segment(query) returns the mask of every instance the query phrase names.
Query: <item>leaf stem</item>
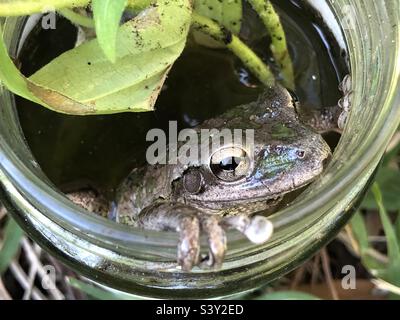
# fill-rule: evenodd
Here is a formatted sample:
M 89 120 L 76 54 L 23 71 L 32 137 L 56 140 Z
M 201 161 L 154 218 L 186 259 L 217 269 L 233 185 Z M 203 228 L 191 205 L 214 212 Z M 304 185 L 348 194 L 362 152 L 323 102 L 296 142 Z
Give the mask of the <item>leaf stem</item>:
M 79 25 L 83 27 L 90 28 L 94 28 L 95 24 L 93 19 L 89 17 L 77 13 L 70 9 L 59 9 L 58 12 L 74 24 Z
M 127 3 L 127 7 L 132 10 L 136 12 L 138 12 L 148 7 L 153 3 L 158 2 L 155 0 L 128 0 Z
M 206 17 L 193 12 L 192 17 L 192 27 L 196 30 L 210 36 L 214 39 L 225 44 L 227 48 L 233 52 L 255 76 L 264 84 L 268 86 L 272 85 L 276 82 L 273 74 L 267 65 L 243 42 L 229 31 L 210 19 Z
M 26 1 L 19 0 L 17 1 L 7 1 L 4 3 L 0 3 L 0 16 L 4 17 L 13 16 L 17 16 L 28 15 L 45 11 L 52 9 L 54 10 L 64 8 L 81 7 L 85 7 L 91 1 L 87 0 L 54 0 L 52 1 L 48 0 Z
M 260 17 L 266 28 L 271 38 L 271 50 L 275 60 L 281 69 L 284 85 L 290 89 L 294 89 L 294 74 L 292 61 L 287 46 L 286 36 L 278 14 L 276 12 L 273 6 L 269 0 L 248 0 L 251 5 Z

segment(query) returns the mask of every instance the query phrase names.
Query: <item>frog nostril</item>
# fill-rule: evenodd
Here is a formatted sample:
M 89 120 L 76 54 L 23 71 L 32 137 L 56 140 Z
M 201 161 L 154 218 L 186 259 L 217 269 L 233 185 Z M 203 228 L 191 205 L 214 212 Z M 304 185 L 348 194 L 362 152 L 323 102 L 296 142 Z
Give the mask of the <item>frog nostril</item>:
M 298 150 L 297 149 L 296 154 L 299 159 L 303 159 L 305 157 L 306 153 L 304 150 Z

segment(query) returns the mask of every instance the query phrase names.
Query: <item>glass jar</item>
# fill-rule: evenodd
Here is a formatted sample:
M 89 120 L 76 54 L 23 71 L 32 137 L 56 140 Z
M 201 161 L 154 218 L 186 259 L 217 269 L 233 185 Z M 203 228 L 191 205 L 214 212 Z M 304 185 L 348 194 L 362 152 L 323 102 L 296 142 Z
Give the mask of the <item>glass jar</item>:
M 177 235 L 173 233 L 151 232 L 133 229 L 104 220 L 73 205 L 44 175 L 35 161 L 24 139 L 15 110 L 13 96 L 6 90 L 0 87 L 0 180 L 3 187 L 2 196 L 12 215 L 29 235 L 43 247 L 77 272 L 97 282 L 113 288 L 143 296 L 171 298 L 205 298 L 220 297 L 254 288 L 288 272 L 296 267 L 329 241 L 348 220 L 367 185 L 400 121 L 400 34 L 399 29 L 400 9 L 398 0 L 365 1 L 351 0 L 308 0 L 309 4 L 318 10 L 348 54 L 352 75 L 354 92 L 352 110 L 343 135 L 331 163 L 322 176 L 288 207 L 271 216 L 276 231 L 272 240 L 261 246 L 252 245 L 237 232 L 229 232 L 229 248 L 223 268 L 217 271 L 196 269 L 189 273 L 182 272 L 176 266 Z M 5 38 L 11 53 L 16 53 L 24 19 L 7 18 L 4 26 Z

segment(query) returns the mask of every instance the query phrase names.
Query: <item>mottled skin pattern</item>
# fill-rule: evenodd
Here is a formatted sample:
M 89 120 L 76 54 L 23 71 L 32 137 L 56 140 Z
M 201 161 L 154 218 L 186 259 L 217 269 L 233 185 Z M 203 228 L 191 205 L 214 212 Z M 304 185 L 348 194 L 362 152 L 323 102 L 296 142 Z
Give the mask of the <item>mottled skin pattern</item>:
M 351 84 L 348 76 L 340 87 L 345 96 L 336 107 L 324 109 L 321 114 L 304 112 L 287 90 L 279 86 L 268 88 L 257 102 L 239 106 L 216 118 L 208 120 L 196 129 L 200 133 L 201 129 L 211 128 L 220 129 L 254 129 L 254 157 L 248 157 L 248 148 L 245 144 L 241 146 L 223 145 L 220 150 L 225 149 L 224 157 L 240 157 L 236 168 L 227 168 L 214 159 L 216 152 L 206 163 L 196 162 L 186 165 L 157 165 L 135 168 L 120 186 L 114 206 L 106 205 L 102 198 L 80 192 L 69 196 L 73 201 L 94 212 L 113 217 L 118 222 L 150 230 L 175 231 L 181 236 L 178 246 L 178 264 L 186 271 L 199 264 L 205 266 L 218 268 L 222 264 L 226 248 L 225 228 L 235 228 L 243 233 L 253 242 L 261 243 L 267 240 L 272 232 L 272 226 L 266 218 L 253 214 L 276 206 L 285 194 L 309 184 L 322 173 L 325 164 L 331 157 L 330 149 L 319 132 L 340 129 L 338 124 L 343 126 L 348 109 Z M 201 260 L 199 240 L 201 232 L 207 234 L 210 254 Z

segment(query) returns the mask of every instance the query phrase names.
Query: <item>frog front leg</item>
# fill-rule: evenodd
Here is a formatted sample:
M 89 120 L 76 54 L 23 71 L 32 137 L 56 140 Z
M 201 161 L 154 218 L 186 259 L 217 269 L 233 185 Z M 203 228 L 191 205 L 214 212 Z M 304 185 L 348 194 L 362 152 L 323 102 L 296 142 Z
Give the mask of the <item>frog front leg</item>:
M 201 264 L 214 268 L 219 268 L 222 264 L 226 250 L 226 237 L 225 232 L 219 223 L 218 218 L 211 215 L 207 215 L 192 207 L 181 203 L 172 203 L 164 201 L 157 201 L 157 202 L 143 209 L 137 218 L 137 226 L 147 230 L 162 231 L 174 231 L 179 233 L 178 256 L 178 262 L 184 271 L 190 271 L 192 267 L 199 264 L 200 256 L 200 231 L 207 235 L 209 248 L 209 255 L 207 260 Z
M 272 235 L 272 224 L 267 218 L 257 215 L 251 217 L 245 214 L 240 214 L 224 218 L 220 216 L 205 213 L 190 206 L 180 203 L 174 203 L 163 200 L 158 200 L 145 208 L 136 216 L 132 216 L 132 213 L 121 212 L 128 208 L 133 209 L 130 207 L 116 207 L 100 194 L 93 190 L 83 190 L 78 192 L 68 193 L 67 196 L 71 201 L 89 211 L 110 219 L 115 212 L 113 211 L 118 211 L 121 222 L 147 230 L 162 231 L 171 231 L 178 232 L 179 236 L 178 250 L 177 257 L 178 263 L 184 271 L 190 271 L 194 266 L 199 265 L 210 268 L 220 268 L 223 262 L 227 248 L 227 243 L 225 229 L 236 229 L 242 233 L 252 242 L 256 244 L 260 244 L 266 242 Z M 207 236 L 209 251 L 207 258 L 200 262 L 200 234 L 203 233 Z
M 96 191 L 92 189 L 79 190 L 81 191 L 71 192 L 66 194 L 67 198 L 77 205 L 81 207 L 90 212 L 92 212 L 103 217 L 108 218 L 111 211 L 112 203 Z
M 226 249 L 226 241 L 225 232 L 219 224 L 219 220 L 212 216 L 205 215 L 192 207 L 182 204 L 159 200 L 146 207 L 136 216 L 132 214 L 132 208 L 128 206 L 120 206 L 114 209 L 118 212 L 116 221 L 147 230 L 162 231 L 169 231 L 178 232 L 179 236 L 178 253 L 178 263 L 184 271 L 189 271 L 200 262 L 200 230 L 207 234 L 210 251 L 209 258 L 204 264 L 210 267 L 219 268 L 223 261 Z M 98 193 L 93 190 L 83 190 L 75 192 L 69 193 L 66 195 L 70 200 L 79 206 L 89 211 L 105 217 L 112 218 L 113 212 L 113 205 Z
M 339 89 L 343 94 L 337 105 L 329 107 L 325 107 L 317 110 L 309 108 L 305 109 L 300 108 L 298 111 L 301 118 L 303 122 L 309 125 L 319 132 L 322 133 L 332 131 L 342 132 L 344 128 L 346 120 L 351 108 L 352 89 L 351 78 L 348 74 L 339 85 Z

